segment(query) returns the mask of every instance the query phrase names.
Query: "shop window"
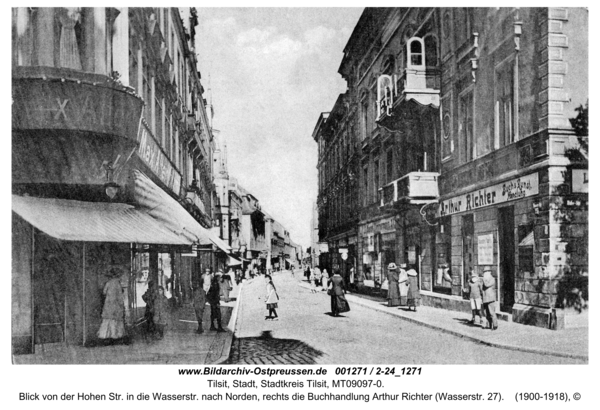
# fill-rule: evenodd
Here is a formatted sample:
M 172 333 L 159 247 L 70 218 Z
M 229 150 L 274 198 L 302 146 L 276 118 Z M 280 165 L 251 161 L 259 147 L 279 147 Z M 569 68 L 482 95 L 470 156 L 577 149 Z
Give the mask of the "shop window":
M 462 284 L 468 283 L 471 273 L 475 271 L 476 259 L 476 248 L 474 230 L 474 214 L 462 216 L 462 227 L 461 231 L 462 235 L 463 261 Z
M 531 222 L 530 224 L 520 225 L 518 228 L 518 237 L 519 241 L 518 250 L 519 271 L 522 275 L 526 273 L 532 273 L 534 270 L 534 253 L 535 241 L 533 225 Z
M 433 280 L 433 291 L 437 293 L 448 294 L 449 296 L 452 292 L 452 243 L 451 232 L 452 230 L 451 217 L 445 217 L 440 219 L 436 236 L 436 266 L 435 277 Z

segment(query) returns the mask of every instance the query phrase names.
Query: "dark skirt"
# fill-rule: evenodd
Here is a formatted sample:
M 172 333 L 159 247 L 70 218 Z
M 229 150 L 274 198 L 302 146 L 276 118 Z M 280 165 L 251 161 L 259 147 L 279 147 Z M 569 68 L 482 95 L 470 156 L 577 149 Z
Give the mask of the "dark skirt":
M 332 313 L 336 314 L 339 313 L 344 313 L 350 311 L 350 308 L 348 303 L 344 295 L 332 295 L 331 298 L 331 307 Z
M 266 306 L 267 309 L 273 309 L 278 308 L 278 304 L 276 303 L 267 303 Z

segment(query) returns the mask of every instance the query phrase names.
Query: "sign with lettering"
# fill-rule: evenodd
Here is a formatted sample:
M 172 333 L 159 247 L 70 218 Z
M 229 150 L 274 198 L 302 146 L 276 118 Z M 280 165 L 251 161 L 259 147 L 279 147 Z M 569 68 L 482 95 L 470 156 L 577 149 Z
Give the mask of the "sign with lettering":
M 478 235 L 478 265 L 493 265 L 493 244 L 494 242 L 493 237 L 493 233 L 485 235 Z
M 440 202 L 436 215 L 437 217 L 455 214 L 474 210 L 535 195 L 539 194 L 539 184 L 538 173 L 534 173 L 472 192 L 454 197 Z
M 16 80 L 12 82 L 12 96 L 13 100 L 12 113 L 13 129 L 37 129 L 46 130 L 50 129 L 82 131 L 113 135 L 134 140 L 137 136 L 143 103 L 140 99 L 133 95 L 101 84 L 96 86 L 70 81 L 31 79 Z
M 588 169 L 572 169 L 572 193 L 588 193 L 589 173 Z
M 151 135 L 145 123 L 141 125 L 138 138 L 139 145 L 138 148 L 138 155 L 141 159 L 162 182 L 177 195 L 179 195 L 181 184 L 181 176 L 171 163 L 158 144 Z

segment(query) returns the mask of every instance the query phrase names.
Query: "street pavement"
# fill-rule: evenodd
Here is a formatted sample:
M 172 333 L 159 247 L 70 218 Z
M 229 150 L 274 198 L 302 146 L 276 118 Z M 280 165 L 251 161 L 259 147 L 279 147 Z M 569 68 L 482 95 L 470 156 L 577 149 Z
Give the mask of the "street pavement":
M 266 286 L 263 277 L 247 282 L 242 289 L 241 300 L 229 362 L 236 364 L 407 364 L 411 363 L 432 364 L 587 364 L 587 329 L 571 329 L 555 331 L 501 321 L 500 328 L 494 332 L 469 325 L 470 316 L 463 313 L 421 306 L 416 313 L 384 306 L 384 301 L 357 295 L 347 295 L 352 310 L 336 318 L 330 315 L 330 299 L 324 292 L 312 293 L 299 270 L 294 278 L 289 271 L 274 274 L 273 278 L 280 298 L 277 321 L 264 320 L 267 312 L 263 299 Z
M 13 355 L 13 364 L 191 364 L 219 364 L 225 362 L 229 356 L 232 338 L 233 322 L 229 326 L 226 332 L 220 333 L 208 330 L 210 325 L 210 308 L 208 303 L 205 308 L 203 320 L 204 334 L 196 334 L 197 324 L 193 307 L 189 305 L 172 311 L 163 339 L 159 340 L 149 337 L 145 337 L 139 332 L 133 332 L 131 345 L 97 346 L 93 347 L 73 346 L 67 346 L 63 344 L 37 345 L 35 354 L 27 355 Z M 231 293 L 233 299 L 229 302 L 221 301 L 222 322 L 224 327 L 229 323 L 235 321 L 237 299 L 240 288 L 233 283 L 234 288 Z

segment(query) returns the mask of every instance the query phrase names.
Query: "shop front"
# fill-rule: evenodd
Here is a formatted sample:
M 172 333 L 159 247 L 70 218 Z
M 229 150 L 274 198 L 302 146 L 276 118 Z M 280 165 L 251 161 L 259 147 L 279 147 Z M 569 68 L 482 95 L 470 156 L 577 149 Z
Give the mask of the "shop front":
M 439 203 L 437 213 L 437 225 L 431 228 L 431 242 L 435 250 L 430 271 L 423 270 L 421 282 L 425 304 L 454 310 L 469 311 L 468 296 L 464 291 L 472 272 L 482 276 L 484 271 L 489 269 L 496 279 L 499 310 L 507 319 L 512 316 L 514 308 L 520 302 L 515 298 L 519 294 L 517 288 L 524 279 L 536 276 L 542 256 L 544 233 L 549 228 L 541 223 L 540 216 L 535 214 L 534 203 L 539 201 L 540 188 L 539 173 L 530 174 L 442 199 Z

